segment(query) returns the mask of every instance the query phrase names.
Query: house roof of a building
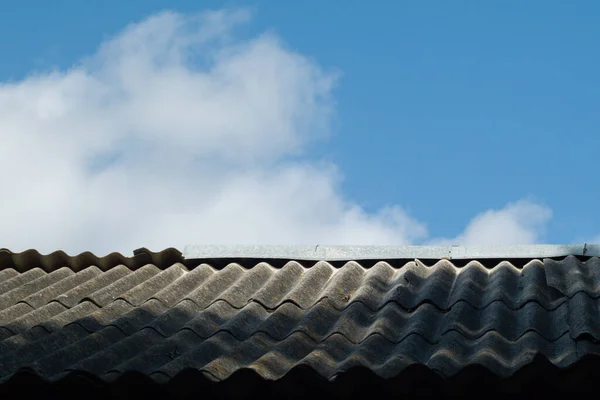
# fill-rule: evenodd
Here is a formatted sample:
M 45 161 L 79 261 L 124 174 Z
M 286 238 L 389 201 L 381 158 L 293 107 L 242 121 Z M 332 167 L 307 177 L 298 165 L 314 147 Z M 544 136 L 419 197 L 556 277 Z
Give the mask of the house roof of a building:
M 26 372 L 48 382 L 57 382 L 78 374 L 107 384 L 133 374 L 158 384 L 170 384 L 190 374 L 206 384 L 251 379 L 278 384 L 308 379 L 323 385 L 356 385 L 355 374 L 365 382 L 401 382 L 405 390 L 417 375 L 432 382 L 455 382 L 467 376 L 485 376 L 498 382 L 529 380 L 542 368 L 549 377 L 585 364 L 600 354 L 600 245 L 481 247 L 378 247 L 316 245 L 287 247 L 187 246 L 182 253 L 174 248 L 155 253 L 143 248 L 135 251 L 132 258 L 115 253 L 100 258 L 88 252 L 73 257 L 61 252 L 43 255 L 34 250 L 18 253 L 0 249 L 0 383 L 9 384 Z

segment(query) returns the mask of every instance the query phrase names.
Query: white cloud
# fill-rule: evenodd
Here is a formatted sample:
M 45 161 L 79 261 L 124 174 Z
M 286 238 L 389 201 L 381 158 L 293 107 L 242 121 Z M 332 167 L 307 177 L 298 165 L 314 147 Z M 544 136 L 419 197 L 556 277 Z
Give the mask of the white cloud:
M 338 76 L 288 48 L 272 33 L 244 40 L 236 39 L 233 28 L 251 18 L 247 11 L 219 11 L 190 16 L 164 12 L 132 25 L 100 47 L 97 52 L 69 70 L 55 71 L 0 85 L 0 181 L 4 184 L 0 204 L 0 244 L 17 252 L 32 247 L 44 252 L 63 249 L 74 254 L 89 249 L 101 255 L 114 250 L 130 254 L 134 248 L 144 246 L 155 250 L 188 244 L 414 244 L 428 239 L 426 227 L 395 205 L 369 214 L 345 197 L 338 187 L 341 175 L 334 165 L 320 162 L 292 161 L 311 141 L 327 139 L 334 106 L 332 91 Z M 466 243 L 536 242 L 550 211 L 533 203 L 516 203 L 503 210 L 489 211 L 475 218 L 458 240 Z
M 545 206 L 541 205 L 529 200 L 522 200 L 509 204 L 501 209 L 491 209 L 475 216 L 469 223 L 464 232 L 453 239 L 440 239 L 433 241 L 437 244 L 446 245 L 458 244 L 463 245 L 499 245 L 530 244 L 539 242 L 544 233 L 545 226 L 552 216 L 551 210 Z

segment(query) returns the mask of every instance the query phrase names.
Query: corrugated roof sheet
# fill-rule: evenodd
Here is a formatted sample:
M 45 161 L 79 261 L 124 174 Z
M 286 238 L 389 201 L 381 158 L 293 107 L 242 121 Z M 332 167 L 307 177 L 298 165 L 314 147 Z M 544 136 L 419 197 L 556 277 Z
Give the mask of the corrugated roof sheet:
M 25 368 L 52 382 L 80 370 L 106 381 L 113 381 L 126 372 L 136 371 L 158 382 L 166 382 L 192 368 L 213 381 L 223 381 L 240 371 L 250 369 L 267 380 L 279 380 L 302 365 L 310 368 L 324 378 L 333 382 L 344 372 L 360 366 L 383 378 L 394 378 L 412 366 L 424 366 L 443 377 L 450 377 L 473 365 L 481 365 L 500 377 L 509 377 L 541 355 L 557 368 L 567 368 L 588 355 L 600 354 L 600 298 L 600 258 L 527 259 L 519 267 L 508 261 L 470 260 L 460 267 L 450 260 L 394 262 L 390 260 L 367 264 L 354 261 L 340 263 L 287 261 L 278 266 L 258 259 L 241 258 L 217 269 L 206 262 L 189 263 L 173 248 L 156 254 L 143 249 L 130 259 L 115 253 L 101 259 L 88 253 L 73 258 L 59 252 L 44 256 L 34 251 L 17 254 L 0 249 L 0 382 L 4 382 Z

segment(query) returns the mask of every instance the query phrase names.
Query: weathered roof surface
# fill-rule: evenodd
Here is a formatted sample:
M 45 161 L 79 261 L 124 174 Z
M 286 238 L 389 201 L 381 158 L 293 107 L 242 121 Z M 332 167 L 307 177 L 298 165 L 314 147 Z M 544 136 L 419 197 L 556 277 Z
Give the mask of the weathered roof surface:
M 600 354 L 600 310 L 600 258 L 568 256 L 560 259 L 528 258 L 517 263 L 495 259 L 467 260 L 459 265 L 452 260 L 350 261 L 288 261 L 277 263 L 244 256 L 217 267 L 206 262 L 215 255 L 194 261 L 186 258 L 173 248 L 157 254 L 142 249 L 131 259 L 115 253 L 102 258 L 87 254 L 72 258 L 60 252 L 45 256 L 33 251 L 17 254 L 0 249 L 0 383 L 24 368 L 54 382 L 74 371 L 84 371 L 107 382 L 135 370 L 159 382 L 167 382 L 190 368 L 215 381 L 225 380 L 240 370 L 250 369 L 267 380 L 279 380 L 300 366 L 306 366 L 331 382 L 353 367 L 363 367 L 384 378 L 396 377 L 411 366 L 421 365 L 446 378 L 472 365 L 482 365 L 500 377 L 510 376 L 541 355 L 558 368 L 567 368 L 589 354 Z

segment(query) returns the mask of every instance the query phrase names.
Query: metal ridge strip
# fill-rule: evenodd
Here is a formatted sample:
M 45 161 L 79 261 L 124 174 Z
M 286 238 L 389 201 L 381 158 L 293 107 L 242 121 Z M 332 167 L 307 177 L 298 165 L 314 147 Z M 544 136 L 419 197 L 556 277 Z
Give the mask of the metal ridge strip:
M 340 246 L 311 245 L 297 246 L 249 246 L 227 245 L 189 245 L 184 248 L 183 255 L 184 259 L 235 259 L 239 258 L 262 259 L 318 260 L 327 261 L 364 260 L 415 259 L 448 259 L 452 260 L 469 259 L 536 259 L 562 257 L 569 255 L 595 257 L 600 256 L 600 244 L 571 244 L 567 245 L 523 245 L 501 246 L 490 245 L 484 246 Z

